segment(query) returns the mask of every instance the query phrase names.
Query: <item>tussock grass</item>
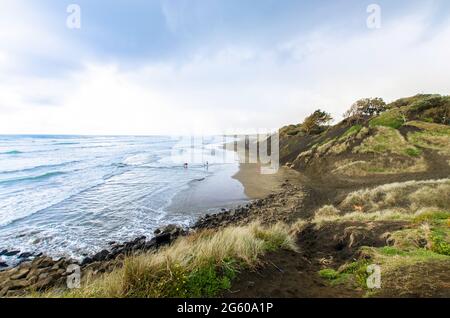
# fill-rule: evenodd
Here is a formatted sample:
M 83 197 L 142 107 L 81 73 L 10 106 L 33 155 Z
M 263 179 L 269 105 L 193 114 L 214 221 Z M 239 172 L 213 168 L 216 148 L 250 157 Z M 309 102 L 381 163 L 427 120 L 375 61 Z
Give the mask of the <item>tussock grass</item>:
M 439 212 L 442 214 L 436 214 L 436 211 L 450 211 L 450 179 L 443 179 L 439 180 L 412 181 L 388 184 L 369 189 L 365 189 L 352 192 L 346 196 L 342 202 L 337 206 L 326 205 L 317 210 L 313 219 L 314 223 L 320 224 L 324 222 L 351 221 L 410 220 L 416 220 L 436 217 L 436 215 L 440 215 L 445 218 L 446 212 Z
M 126 258 L 123 267 L 94 280 L 88 282 L 80 289 L 64 295 L 53 295 L 56 296 L 81 297 L 211 297 L 226 289 L 230 288 L 232 279 L 241 268 L 251 268 L 259 264 L 260 256 L 269 251 L 280 249 L 286 249 L 297 250 L 289 227 L 281 223 L 266 227 L 258 223 L 253 223 L 246 226 L 229 227 L 215 231 L 211 230 L 204 230 L 179 239 L 172 245 L 156 252 Z
M 372 189 L 366 189 L 353 192 L 348 195 L 341 203 L 338 208 L 342 211 L 354 211 L 356 206 L 362 206 L 364 212 L 376 212 L 382 210 L 403 207 L 412 213 L 416 212 L 423 207 L 436 207 L 446 209 L 450 209 L 450 179 L 442 179 L 440 180 L 414 181 L 410 181 L 402 183 L 395 183 L 383 185 Z
M 333 169 L 332 173 L 339 174 L 351 177 L 360 177 L 379 174 L 387 175 L 391 174 L 408 173 L 412 173 L 425 171 L 428 167 L 426 162 L 423 157 L 412 159 L 416 155 L 412 155 L 411 160 L 406 161 L 402 161 L 395 158 L 387 158 L 387 161 L 381 161 L 376 159 L 370 160 L 361 160 L 355 161 L 346 159 L 335 162 L 335 169 Z
M 337 208 L 332 205 L 326 205 L 320 208 L 315 212 L 315 216 L 318 217 L 338 217 L 341 212 Z

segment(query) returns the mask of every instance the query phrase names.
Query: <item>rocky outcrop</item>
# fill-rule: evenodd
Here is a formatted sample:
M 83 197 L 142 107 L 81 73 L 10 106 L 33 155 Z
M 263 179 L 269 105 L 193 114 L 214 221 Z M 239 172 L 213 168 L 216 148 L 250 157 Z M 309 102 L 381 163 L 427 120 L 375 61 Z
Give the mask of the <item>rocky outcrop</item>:
M 18 296 L 29 291 L 39 291 L 44 290 L 49 287 L 60 285 L 65 282 L 65 277 L 69 274 L 66 269 L 71 262 L 65 259 L 54 260 L 49 257 L 43 256 L 39 256 L 32 261 L 24 262 L 14 268 L 1 272 L 0 273 L 0 297 Z
M 59 286 L 64 287 L 66 284 L 67 276 L 73 273 L 68 270 L 69 265 L 75 264 L 80 266 L 81 279 L 112 271 L 116 267 L 122 265 L 122 262 L 126 255 L 136 254 L 155 249 L 171 243 L 181 235 L 185 235 L 187 231 L 181 227 L 176 225 L 168 225 L 156 230 L 152 239 L 147 241 L 145 236 L 139 237 L 129 242 L 122 243 L 110 242 L 110 249 L 106 249 L 99 252 L 92 256 L 86 258 L 79 264 L 75 261 L 63 258 L 55 260 L 47 256 L 40 255 L 36 256 L 29 253 L 23 253 L 18 256 L 25 258 L 34 257 L 34 260 L 25 260 L 15 267 L 0 272 L 0 297 L 9 297 L 20 296 L 33 291 L 42 291 Z M 21 251 L 14 251 L 13 255 L 9 251 L 5 250 L 1 252 L 6 256 L 17 255 Z M 7 267 L 6 262 L 1 262 L 0 266 Z

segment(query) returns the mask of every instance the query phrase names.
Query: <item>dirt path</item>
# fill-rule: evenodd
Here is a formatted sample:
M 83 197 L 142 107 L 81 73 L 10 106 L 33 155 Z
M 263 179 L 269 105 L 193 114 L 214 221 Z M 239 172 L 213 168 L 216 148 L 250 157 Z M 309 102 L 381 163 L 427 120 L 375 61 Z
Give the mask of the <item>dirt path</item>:
M 337 268 L 345 263 L 358 259 L 360 246 L 371 246 L 378 247 L 386 245 L 385 240 L 381 238 L 384 233 L 401 229 L 406 226 L 406 222 L 399 221 L 397 222 L 373 222 L 369 224 L 362 222 L 350 222 L 327 225 L 318 229 L 310 225 L 299 233 L 297 238 L 298 252 L 286 251 L 279 251 L 267 254 L 264 258 L 263 263 L 259 268 L 242 272 L 230 291 L 223 297 L 289 297 L 300 298 L 331 297 L 335 298 L 356 297 L 361 297 L 365 294 L 365 290 L 346 284 L 333 286 L 317 274 L 321 269 L 330 267 Z

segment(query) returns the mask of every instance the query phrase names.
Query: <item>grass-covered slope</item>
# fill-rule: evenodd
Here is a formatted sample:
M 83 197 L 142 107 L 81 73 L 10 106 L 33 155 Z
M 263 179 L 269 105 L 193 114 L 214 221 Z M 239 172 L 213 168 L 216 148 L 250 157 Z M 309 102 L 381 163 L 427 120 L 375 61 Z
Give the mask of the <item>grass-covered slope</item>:
M 351 177 L 355 178 L 376 175 L 412 174 L 425 173 L 431 169 L 443 166 L 450 167 L 450 120 L 450 97 L 435 95 L 419 95 L 398 100 L 388 105 L 388 110 L 372 118 L 358 121 L 347 119 L 336 125 L 329 127 L 320 133 L 307 135 L 301 132 L 300 126 L 291 125 L 281 129 L 281 147 L 280 156 L 283 163 L 292 168 L 308 173 L 316 174 L 320 172 L 346 178 Z

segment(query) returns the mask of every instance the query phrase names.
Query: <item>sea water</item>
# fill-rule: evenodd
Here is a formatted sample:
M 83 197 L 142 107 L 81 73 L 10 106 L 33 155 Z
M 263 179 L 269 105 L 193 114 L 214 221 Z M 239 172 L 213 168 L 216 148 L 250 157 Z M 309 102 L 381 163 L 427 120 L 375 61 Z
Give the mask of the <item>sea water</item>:
M 48 136 L 0 136 L 0 251 L 4 249 L 46 254 L 55 257 L 72 257 L 77 259 L 105 248 L 110 241 L 123 242 L 142 235 L 151 236 L 155 229 L 169 223 L 189 225 L 201 214 L 211 211 L 201 209 L 171 212 L 170 207 L 177 195 L 200 182 L 204 182 L 216 175 L 225 176 L 227 182 L 233 185 L 233 198 L 243 199 L 243 187 L 230 177 L 237 171 L 237 163 L 233 154 L 223 149 L 220 137 L 202 138 L 201 142 L 178 137 Z M 184 162 L 188 163 L 188 168 L 184 168 Z

